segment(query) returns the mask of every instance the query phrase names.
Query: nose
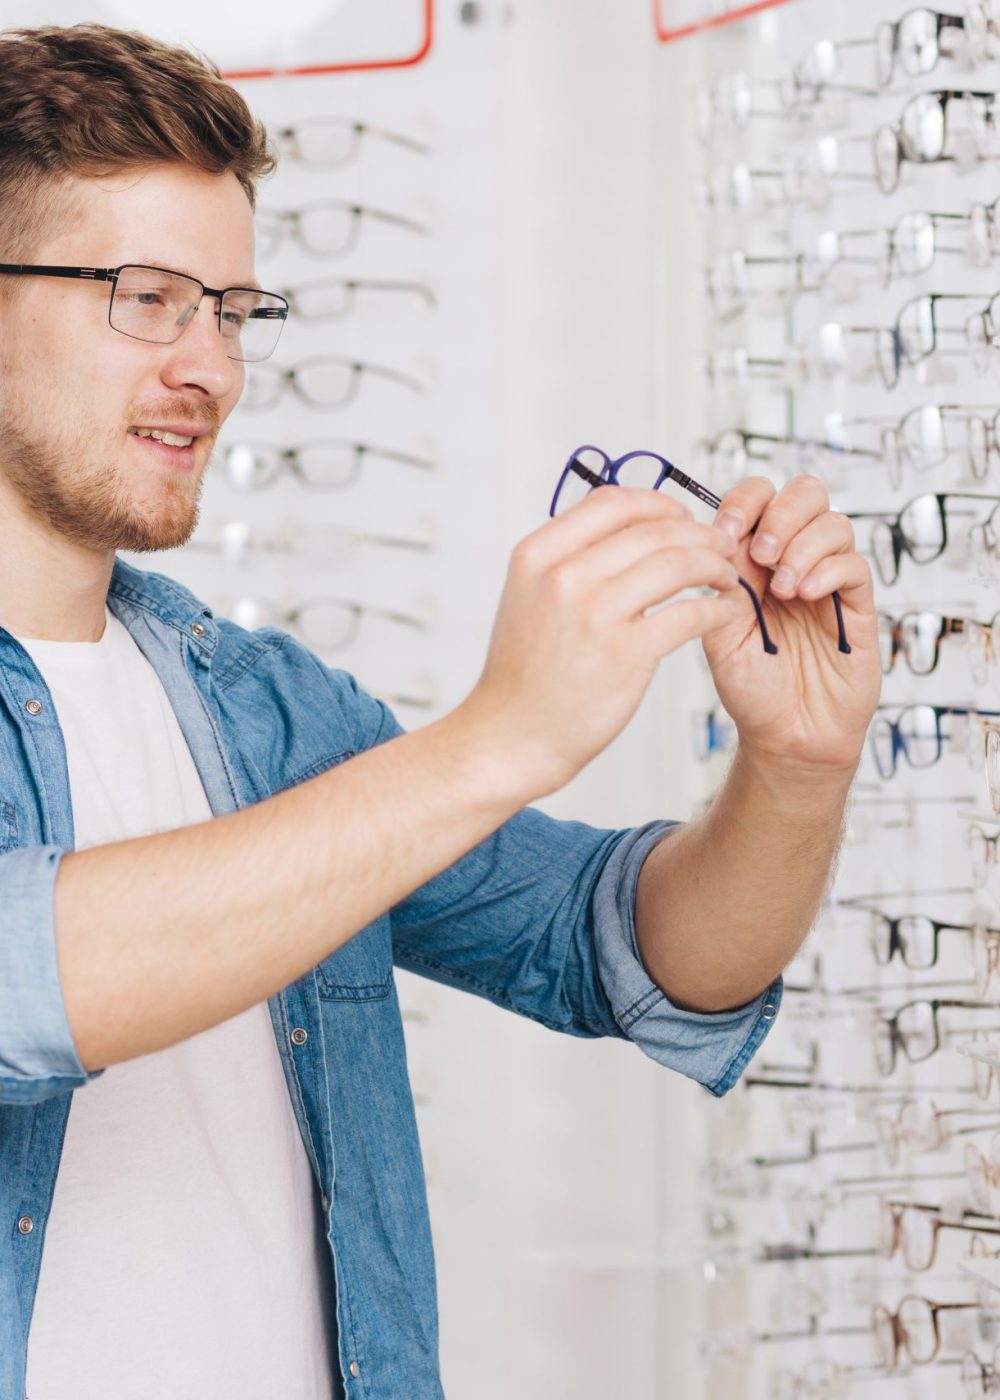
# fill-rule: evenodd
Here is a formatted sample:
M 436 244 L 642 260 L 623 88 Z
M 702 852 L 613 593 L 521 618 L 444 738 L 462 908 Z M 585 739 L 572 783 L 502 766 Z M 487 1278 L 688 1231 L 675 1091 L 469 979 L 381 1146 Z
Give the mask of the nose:
M 161 380 L 173 390 L 198 390 L 208 399 L 225 399 L 240 392 L 245 372 L 243 362 L 229 358 L 218 325 L 217 301 L 205 295 L 186 322 L 178 339 L 164 348 L 166 353 L 161 369 Z

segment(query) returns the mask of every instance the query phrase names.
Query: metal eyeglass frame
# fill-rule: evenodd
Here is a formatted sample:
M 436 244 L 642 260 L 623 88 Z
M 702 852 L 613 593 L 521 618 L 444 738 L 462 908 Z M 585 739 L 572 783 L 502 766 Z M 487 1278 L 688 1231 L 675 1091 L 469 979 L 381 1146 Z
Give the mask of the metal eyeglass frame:
M 671 480 L 694 495 L 705 504 L 717 509 L 721 506 L 721 498 L 680 470 L 659 454 L 638 449 L 613 460 L 601 449 L 588 443 L 574 450 L 563 469 L 549 507 L 549 517 L 554 516 L 558 498 L 570 473 L 575 473 L 593 488 L 610 485 L 620 485 L 617 479 L 619 469 L 627 462 L 638 457 L 648 457 L 660 463 L 661 473 L 652 489 L 658 490 L 666 480 Z M 755 591 L 741 576 L 738 581 L 751 600 L 760 629 L 765 653 L 777 654 L 778 649 L 768 633 L 761 603 Z M 839 592 L 834 591 L 831 596 L 835 607 L 838 633 L 838 650 L 845 655 L 853 650 L 847 640 Z M 579 452 L 596 451 L 604 460 L 606 465 L 601 474 L 594 473 L 579 460 Z
M 188 323 L 184 323 L 172 341 L 151 341 L 123 330 L 111 321 L 115 293 L 120 275 L 128 268 L 145 269 L 181 278 L 202 288 L 201 297 L 195 307 L 196 312 L 205 294 L 218 300 L 217 325 L 221 336 L 224 298 L 228 292 L 251 292 L 271 297 L 284 303 L 283 307 L 261 307 L 249 312 L 249 318 L 280 321 L 283 325 L 288 315 L 288 300 L 278 294 L 266 292 L 256 287 L 233 286 L 221 289 L 209 287 L 192 275 L 154 265 L 127 263 L 111 268 L 0 263 L 0 274 L 15 276 L 42 276 L 111 283 L 111 293 L 108 306 L 108 322 L 111 328 L 128 337 L 150 344 L 175 344 Z M 276 335 L 275 342 L 265 358 L 269 358 L 278 344 Z M 227 355 L 230 359 L 239 360 L 239 356 Z M 240 362 L 263 363 L 259 361 Z

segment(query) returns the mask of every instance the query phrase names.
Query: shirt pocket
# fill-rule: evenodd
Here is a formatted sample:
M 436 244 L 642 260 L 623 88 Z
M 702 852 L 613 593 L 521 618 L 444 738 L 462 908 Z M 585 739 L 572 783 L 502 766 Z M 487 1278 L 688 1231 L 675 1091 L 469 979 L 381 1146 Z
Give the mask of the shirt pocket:
M 382 916 L 374 923 L 363 929 L 316 966 L 317 987 L 321 998 L 347 1002 L 366 1002 L 384 999 L 389 994 L 393 981 L 392 949 L 389 916 Z
M 0 855 L 18 847 L 18 828 L 16 810 L 14 806 L 8 801 L 0 799 Z
M 316 966 L 317 988 L 322 999 L 349 1002 L 360 1002 L 380 1000 L 388 996 L 393 980 L 391 931 L 388 916 L 384 916 L 359 932 Z M 356 751 L 350 748 L 322 758 L 308 765 L 281 789 L 293 787 L 353 757 Z

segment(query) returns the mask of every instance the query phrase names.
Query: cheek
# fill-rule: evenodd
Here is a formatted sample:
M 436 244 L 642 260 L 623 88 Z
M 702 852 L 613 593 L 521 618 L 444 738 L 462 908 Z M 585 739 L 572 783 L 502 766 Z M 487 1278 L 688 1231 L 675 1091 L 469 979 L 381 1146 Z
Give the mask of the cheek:
M 219 401 L 220 413 L 220 426 L 227 418 L 242 396 L 246 380 L 246 367 L 243 361 L 233 361 L 234 375 L 232 391 Z

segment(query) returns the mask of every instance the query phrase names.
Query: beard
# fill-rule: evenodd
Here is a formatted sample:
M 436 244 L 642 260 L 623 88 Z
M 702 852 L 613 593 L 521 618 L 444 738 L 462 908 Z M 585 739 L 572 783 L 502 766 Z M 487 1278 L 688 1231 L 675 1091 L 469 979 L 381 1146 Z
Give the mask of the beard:
M 28 430 L 25 417 L 9 399 L 0 418 L 0 439 L 3 449 L 0 471 L 28 508 L 62 536 L 89 549 L 143 552 L 170 550 L 187 544 L 198 525 L 200 502 L 207 465 L 197 476 L 187 473 L 151 472 L 136 464 L 134 489 L 121 466 L 85 460 L 80 444 L 98 437 L 83 425 L 69 434 L 44 436 Z M 173 407 L 161 404 L 152 412 L 139 410 L 131 423 L 155 422 L 158 417 L 191 421 L 194 415 L 189 404 L 176 402 Z M 147 474 L 156 487 L 147 487 L 148 503 L 136 498 Z M 218 424 L 218 411 L 213 404 L 212 427 Z M 208 421 L 204 408 L 199 416 Z

